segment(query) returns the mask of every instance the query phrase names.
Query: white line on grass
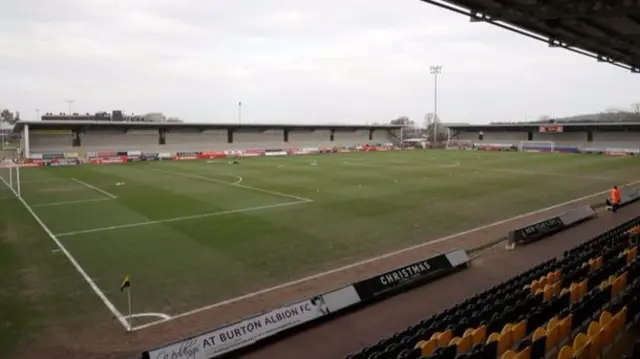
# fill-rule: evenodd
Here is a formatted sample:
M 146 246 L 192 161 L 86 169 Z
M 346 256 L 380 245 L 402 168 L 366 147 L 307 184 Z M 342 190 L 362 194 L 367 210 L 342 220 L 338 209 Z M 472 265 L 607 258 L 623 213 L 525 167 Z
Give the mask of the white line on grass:
M 171 316 L 168 315 L 163 313 L 139 313 L 135 314 L 131 314 L 130 318 L 150 317 L 158 317 L 164 319 L 162 320 L 167 320 L 171 319 Z
M 255 191 L 283 197 L 295 199 L 299 201 L 309 202 L 313 200 L 309 198 L 293 195 L 276 191 L 268 190 L 264 189 L 241 184 L 236 181 L 238 183 L 233 183 L 222 181 L 215 179 L 199 175 L 182 173 L 178 172 L 155 169 L 152 169 L 152 171 L 168 174 L 181 177 L 197 179 L 210 182 L 215 183 L 247 189 Z
M 55 243 L 68 259 L 74 267 L 80 274 L 115 317 L 127 330 L 130 327 L 126 319 L 107 297 L 92 279 L 88 275 L 72 255 L 62 244 L 59 240 L 44 223 L 25 200 L 21 197 L 19 197 L 16 191 L 12 188 L 9 185 L 1 176 L 0 181 L 1 181 L 14 192 L 15 195 L 44 231 Z
M 78 200 L 72 201 L 68 201 L 54 202 L 38 204 L 31 205 L 32 208 L 35 208 L 46 207 L 64 205 L 77 204 L 94 202 L 98 202 L 111 200 L 111 198 L 100 198 L 96 199 Z
M 569 178 L 604 181 L 615 181 L 614 177 L 599 176 L 581 175 L 577 175 L 561 173 L 543 172 L 524 170 L 513 169 L 497 168 L 483 168 L 467 167 L 463 167 L 463 168 L 472 170 L 494 172 L 499 172 L 517 174 L 523 174 L 554 177 Z
M 117 199 L 117 196 L 114 195 L 106 191 L 96 187 L 92 185 L 80 180 L 75 178 L 71 178 L 71 180 L 84 186 L 94 190 L 112 199 Z
M 64 237 L 90 233 L 107 231 L 151 225 L 165 223 L 196 219 L 242 213 L 257 211 L 306 203 L 313 202 L 311 201 L 297 201 L 293 202 L 289 202 L 252 207 L 230 210 L 213 212 L 201 214 L 177 217 L 165 219 L 148 221 L 112 226 L 69 232 L 56 234 L 57 237 Z
M 30 180 L 21 180 L 20 183 L 23 184 L 32 184 L 41 183 L 60 182 L 65 182 L 69 180 L 66 178 L 52 178 L 50 179 Z
M 192 315 L 197 313 L 248 299 L 264 294 L 296 285 L 302 283 L 363 265 L 407 252 L 412 251 L 435 244 L 448 241 L 455 238 L 463 236 L 482 230 L 493 227 L 516 220 L 555 209 L 571 204 L 608 193 L 608 189 L 602 191 L 551 206 L 526 213 L 510 218 L 484 225 L 458 233 L 408 247 L 392 252 L 323 272 L 281 284 L 241 296 L 216 303 L 172 316 L 170 320 L 160 320 L 148 323 L 132 328 L 132 331 L 144 329 L 167 321 Z M 626 184 L 625 186 L 631 186 L 640 184 L 640 180 Z

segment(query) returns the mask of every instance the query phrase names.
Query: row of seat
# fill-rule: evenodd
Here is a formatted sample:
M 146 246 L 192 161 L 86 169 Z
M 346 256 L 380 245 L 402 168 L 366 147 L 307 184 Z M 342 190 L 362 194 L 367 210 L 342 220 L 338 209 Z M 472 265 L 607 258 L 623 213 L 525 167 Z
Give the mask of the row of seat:
M 564 253 L 563 257 L 547 261 L 457 305 L 358 352 L 347 357 L 351 359 L 416 359 L 421 357 L 433 359 L 474 358 L 498 358 L 508 353 L 528 358 L 535 358 L 546 354 L 560 343 L 561 339 L 570 340 L 569 332 L 577 329 L 606 304 L 626 293 L 627 284 L 635 280 L 640 272 L 636 263 L 637 250 L 627 239 L 629 229 L 640 224 L 640 217 L 612 229 Z M 552 330 L 551 335 L 545 335 L 544 345 L 533 339 L 536 331 L 541 335 L 539 329 Z M 550 324 L 559 325 L 558 329 L 549 329 Z

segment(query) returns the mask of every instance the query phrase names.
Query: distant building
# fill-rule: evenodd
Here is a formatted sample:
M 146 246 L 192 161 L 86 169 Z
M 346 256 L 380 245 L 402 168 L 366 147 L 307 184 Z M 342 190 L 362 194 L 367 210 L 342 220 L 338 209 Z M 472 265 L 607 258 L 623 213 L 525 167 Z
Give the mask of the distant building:
M 76 113 L 69 114 L 65 113 L 60 113 L 56 114 L 52 113 L 45 113 L 41 118 L 41 120 L 46 121 L 52 120 L 59 121 L 69 120 L 70 121 L 99 121 L 122 122 L 145 122 L 152 123 L 167 122 L 182 123 L 183 121 L 175 117 L 167 118 L 163 113 L 149 113 L 145 115 L 126 115 L 120 110 L 115 110 L 110 113 L 102 111 L 91 114 L 91 113 L 82 114 Z

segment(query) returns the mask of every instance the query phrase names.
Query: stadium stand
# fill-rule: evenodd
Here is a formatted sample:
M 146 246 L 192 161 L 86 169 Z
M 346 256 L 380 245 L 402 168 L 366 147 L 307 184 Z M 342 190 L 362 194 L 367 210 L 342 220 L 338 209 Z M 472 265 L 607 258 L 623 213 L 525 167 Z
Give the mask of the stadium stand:
M 459 141 L 471 141 L 475 148 L 488 149 L 516 147 L 540 150 L 544 143 L 553 145 L 545 145 L 554 151 L 578 153 L 591 153 L 595 152 L 606 153 L 620 152 L 635 153 L 640 152 L 640 123 L 628 122 L 626 123 L 574 123 L 549 125 L 558 129 L 557 131 L 542 131 L 544 126 L 538 123 L 477 125 L 454 125 L 449 127 L 449 143 L 455 143 Z
M 562 258 L 547 261 L 451 308 L 347 357 L 347 359 L 463 359 L 498 358 L 502 359 L 581 358 L 597 358 L 608 352 L 640 313 L 640 262 L 637 257 L 637 236 L 635 230 L 640 224 L 640 217 L 611 229 L 563 254 Z M 634 350 L 640 353 L 640 344 Z
M 398 126 L 368 126 L 364 128 L 345 126 L 338 126 L 331 128 L 310 126 L 302 127 L 258 125 L 222 125 L 142 124 L 134 123 L 98 122 L 43 121 L 32 123 L 20 122 L 14 131 L 22 134 L 29 139 L 21 144 L 27 154 L 63 153 L 118 152 L 128 152 L 133 151 L 165 153 L 218 151 L 256 149 L 281 149 L 311 147 L 319 148 L 351 147 L 389 143 L 399 143 L 399 138 L 393 131 L 397 130 Z

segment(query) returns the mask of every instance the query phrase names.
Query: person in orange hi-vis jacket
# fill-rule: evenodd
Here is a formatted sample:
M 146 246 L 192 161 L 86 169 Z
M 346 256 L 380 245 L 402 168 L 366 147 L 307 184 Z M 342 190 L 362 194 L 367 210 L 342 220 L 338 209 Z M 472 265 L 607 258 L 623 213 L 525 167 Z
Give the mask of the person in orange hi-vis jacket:
M 612 213 L 616 213 L 619 208 L 621 199 L 620 191 L 618 187 L 619 186 L 613 186 L 613 187 L 610 192 L 610 197 L 609 201 L 611 206 Z

